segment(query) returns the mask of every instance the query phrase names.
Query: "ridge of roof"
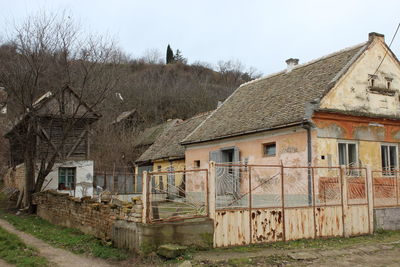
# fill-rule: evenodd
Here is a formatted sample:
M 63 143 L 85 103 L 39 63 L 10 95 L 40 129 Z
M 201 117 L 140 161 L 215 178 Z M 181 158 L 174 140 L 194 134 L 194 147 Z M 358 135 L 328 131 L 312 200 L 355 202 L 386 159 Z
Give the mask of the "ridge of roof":
M 242 84 L 213 112 L 180 143 L 184 145 L 194 143 L 202 142 L 234 136 L 252 132 L 256 132 L 260 129 L 266 130 L 271 127 L 277 127 L 280 125 L 290 124 L 296 122 L 300 122 L 304 120 L 304 115 L 299 116 L 300 112 L 304 112 L 303 107 L 306 102 L 306 98 L 314 95 L 314 98 L 326 93 L 332 86 L 349 68 L 368 47 L 371 42 L 367 41 L 356 45 L 351 46 L 329 54 L 296 66 L 289 72 L 283 70 Z M 289 116 L 285 115 L 279 116 L 267 122 L 267 117 L 260 117 L 260 114 L 257 115 L 255 124 L 253 129 L 247 123 L 240 127 L 236 125 L 240 120 L 237 121 L 231 130 L 222 130 L 219 126 L 207 131 L 207 133 L 199 134 L 198 131 L 206 124 L 212 124 L 213 120 L 224 119 L 220 116 L 226 116 L 230 112 L 234 112 L 231 105 L 243 102 L 234 97 L 239 92 L 245 96 L 248 94 L 253 94 L 261 91 L 260 86 L 265 87 L 267 94 L 263 94 L 264 98 L 268 94 L 282 101 L 282 95 L 273 92 L 282 81 L 283 88 L 293 86 L 291 83 L 293 79 L 302 79 L 298 77 L 303 69 L 314 77 L 319 77 L 314 75 L 312 69 L 314 64 L 324 64 L 326 59 L 328 65 L 336 64 L 336 68 L 333 73 L 330 69 L 324 68 L 322 74 L 329 79 L 322 82 L 325 84 L 320 84 L 313 85 L 308 82 L 301 85 L 299 89 L 306 87 L 312 91 L 305 96 L 301 96 L 299 100 L 288 101 L 295 105 L 295 111 L 291 111 L 293 114 Z M 255 103 L 248 103 L 244 106 L 249 112 L 254 112 L 254 107 L 248 106 Z M 227 103 L 229 103 L 228 107 L 219 112 Z M 290 80 L 286 80 L 285 75 L 287 76 Z M 276 121 L 281 117 L 281 122 Z M 287 91 L 293 93 L 296 91 Z M 231 97 L 235 99 L 230 101 Z M 251 93 L 254 89 L 255 93 Z M 299 96 L 293 96 L 298 98 Z
M 368 41 L 361 43 L 341 49 L 341 50 L 333 52 L 324 56 L 317 58 L 295 66 L 293 68 L 291 71 L 314 64 L 320 61 L 337 55 L 357 48 L 358 47 L 362 47 L 368 44 L 370 42 Z M 246 82 L 240 85 L 239 88 L 243 86 L 267 79 L 278 75 L 287 73 L 285 69 L 284 70 L 278 71 L 262 77 Z
M 173 159 L 179 159 L 184 158 L 185 149 L 183 145 L 182 147 L 181 141 L 187 134 L 189 132 L 201 122 L 205 119 L 203 118 L 208 115 L 211 111 L 200 113 L 184 121 L 175 124 L 171 127 L 159 135 L 154 142 L 135 162 L 145 162 L 155 160 L 166 159 L 164 158 Z

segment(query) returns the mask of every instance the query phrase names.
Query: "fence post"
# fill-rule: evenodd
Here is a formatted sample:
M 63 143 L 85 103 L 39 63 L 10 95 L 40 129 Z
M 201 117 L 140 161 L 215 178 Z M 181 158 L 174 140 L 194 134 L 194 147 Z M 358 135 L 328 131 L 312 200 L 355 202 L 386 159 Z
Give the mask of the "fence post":
M 209 213 L 209 217 L 214 220 L 215 219 L 215 215 L 216 203 L 215 204 L 216 198 L 216 191 L 215 187 L 216 175 L 216 168 L 215 163 L 214 161 L 210 161 L 209 166 L 209 176 L 208 187 L 209 185 L 208 192 Z
M 148 222 L 147 217 L 148 219 L 149 206 L 148 208 L 149 196 L 149 190 L 148 175 L 147 171 L 145 171 L 143 172 L 142 185 L 142 203 L 143 207 L 142 214 L 142 223 L 146 223 Z
M 369 228 L 369 233 L 372 234 L 374 230 L 374 226 L 373 209 L 374 207 L 373 202 L 374 204 L 373 197 L 373 180 L 371 167 L 368 164 L 366 167 L 366 176 L 367 182 L 366 186 L 367 192 L 368 210 Z
M 343 236 L 345 237 L 349 237 L 349 234 L 346 228 L 347 224 L 348 203 L 348 197 L 347 190 L 348 192 L 347 185 L 346 172 L 346 168 L 345 166 L 341 166 L 340 168 L 341 180 L 341 189 L 342 207 L 342 214 L 343 232 Z

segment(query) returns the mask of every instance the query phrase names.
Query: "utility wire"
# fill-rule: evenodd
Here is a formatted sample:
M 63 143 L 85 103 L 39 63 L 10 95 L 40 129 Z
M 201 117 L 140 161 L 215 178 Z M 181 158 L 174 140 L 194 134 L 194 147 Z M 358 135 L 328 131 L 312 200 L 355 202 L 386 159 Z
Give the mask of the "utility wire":
M 388 47 L 389 47 L 390 50 L 390 48 L 397 34 L 400 27 L 400 23 L 399 23 L 394 34 L 392 39 Z M 382 59 L 375 72 L 374 73 L 375 76 L 376 74 L 377 73 L 385 58 L 389 50 L 387 50 L 386 51 L 383 58 Z

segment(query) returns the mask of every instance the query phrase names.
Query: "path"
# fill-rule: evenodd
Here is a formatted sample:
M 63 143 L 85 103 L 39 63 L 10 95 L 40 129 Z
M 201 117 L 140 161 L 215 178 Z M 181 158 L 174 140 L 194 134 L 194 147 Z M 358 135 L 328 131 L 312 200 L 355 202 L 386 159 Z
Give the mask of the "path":
M 107 267 L 114 266 L 101 259 L 85 256 L 77 255 L 63 249 L 55 248 L 41 240 L 26 233 L 20 231 L 16 229 L 10 224 L 7 221 L 0 219 L 0 226 L 9 232 L 15 234 L 21 238 L 25 244 L 29 245 L 36 248 L 39 251 L 40 255 L 48 259 L 53 265 L 51 266 L 68 267 L 74 266 L 85 267 Z M 1 263 L 0 261 L 0 266 L 2 266 Z
M 14 265 L 9 264 L 3 260 L 1 258 L 0 261 L 0 267 L 13 267 Z
M 341 248 L 314 248 L 289 250 L 270 248 L 261 248 L 254 251 L 235 251 L 235 249 L 196 253 L 193 258 L 192 262 L 196 264 L 200 264 L 204 266 L 280 266 L 325 266 L 329 267 L 336 266 L 348 267 L 363 266 L 400 266 L 400 240 L 397 241 L 368 243 L 369 244 L 361 243 Z

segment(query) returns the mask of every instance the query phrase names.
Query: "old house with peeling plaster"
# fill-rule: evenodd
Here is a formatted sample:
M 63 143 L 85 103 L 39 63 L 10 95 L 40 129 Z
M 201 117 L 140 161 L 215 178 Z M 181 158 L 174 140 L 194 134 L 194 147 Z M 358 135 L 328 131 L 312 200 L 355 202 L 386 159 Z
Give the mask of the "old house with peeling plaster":
M 49 158 L 53 153 L 57 153 L 57 159 L 51 171 L 46 177 L 43 185 L 42 190 L 51 189 L 77 197 L 89 196 L 93 196 L 93 185 L 94 163 L 90 158 L 90 126 L 100 118 L 100 114 L 93 111 L 89 105 L 82 100 L 78 93 L 68 86 L 66 86 L 61 89 L 54 92 L 49 91 L 38 98 L 33 105 L 33 110 L 28 112 L 18 119 L 13 127 L 5 136 L 9 140 L 10 146 L 10 152 L 11 166 L 5 178 L 6 186 L 17 188 L 21 192 L 25 186 L 25 171 L 24 154 L 25 146 L 23 142 L 23 137 L 28 120 L 36 120 L 37 124 L 35 146 L 38 167 L 42 158 Z
M 195 130 L 182 142 L 186 147 L 186 166 L 192 166 L 194 162 L 199 162 L 205 169 L 210 161 L 249 164 L 283 164 L 287 166 L 335 166 L 344 165 L 356 167 L 369 165 L 374 170 L 385 170 L 384 176 L 394 175 L 390 170 L 398 168 L 398 144 L 400 140 L 400 65 L 397 58 L 386 44 L 383 35 L 371 32 L 367 42 L 360 44 L 300 65 L 297 59 L 288 59 L 286 70 L 243 84 Z M 231 191 L 238 190 L 232 187 Z

